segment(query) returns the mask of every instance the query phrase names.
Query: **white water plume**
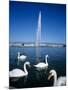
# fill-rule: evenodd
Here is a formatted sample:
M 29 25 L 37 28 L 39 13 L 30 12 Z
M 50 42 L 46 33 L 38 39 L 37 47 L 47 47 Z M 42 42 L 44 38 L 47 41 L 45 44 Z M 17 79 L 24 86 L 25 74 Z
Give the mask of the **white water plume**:
M 38 26 L 36 36 L 36 45 L 37 47 L 40 46 L 41 38 L 41 10 L 39 13 L 38 24 Z
M 36 61 L 37 63 L 41 60 L 39 60 L 40 54 L 40 49 L 41 37 L 41 10 L 39 13 L 38 22 L 38 26 L 36 36 Z

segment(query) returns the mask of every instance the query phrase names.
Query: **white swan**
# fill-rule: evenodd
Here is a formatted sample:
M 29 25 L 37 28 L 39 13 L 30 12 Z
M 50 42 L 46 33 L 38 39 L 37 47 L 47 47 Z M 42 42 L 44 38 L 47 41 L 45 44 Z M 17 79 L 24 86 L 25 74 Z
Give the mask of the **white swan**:
M 57 74 L 55 70 L 52 70 L 48 73 L 50 74 L 48 78 L 48 80 L 53 76 L 54 77 L 54 81 L 53 86 L 62 86 L 66 85 L 66 77 L 64 76 L 62 76 L 57 79 Z
M 47 61 L 48 55 L 45 56 L 45 62 L 47 63 L 40 62 L 36 65 L 33 66 L 37 68 L 39 69 L 43 69 L 47 67 L 48 67 L 48 62 Z
M 21 61 L 25 61 L 27 57 L 28 56 L 22 55 L 21 56 L 19 51 L 18 53 L 18 57 L 16 58 L 18 58 L 18 62 Z
M 30 62 L 25 62 L 24 65 L 24 71 L 20 69 L 17 68 L 12 70 L 12 71 L 9 72 L 9 77 L 21 77 L 29 75 L 28 74 L 28 72 L 26 68 L 26 65 L 30 66 Z
M 21 61 L 26 59 L 27 57 L 28 56 L 22 55 L 21 56 L 19 51 L 18 53 L 18 59 L 21 60 Z

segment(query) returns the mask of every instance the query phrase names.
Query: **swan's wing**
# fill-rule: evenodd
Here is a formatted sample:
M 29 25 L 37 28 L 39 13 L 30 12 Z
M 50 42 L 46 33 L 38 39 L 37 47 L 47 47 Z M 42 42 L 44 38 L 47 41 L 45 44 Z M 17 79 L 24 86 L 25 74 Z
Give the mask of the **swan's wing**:
M 19 77 L 24 76 L 25 73 L 23 73 L 25 72 L 19 69 L 15 69 L 9 72 L 9 74 L 10 77 Z
M 38 67 L 42 68 L 47 66 L 46 65 L 45 63 L 44 63 L 38 63 L 38 64 L 33 66 Z
M 61 76 L 61 77 L 58 78 L 57 82 L 57 86 L 65 86 L 66 84 L 66 77 Z
M 24 55 L 21 55 L 19 58 L 24 60 L 25 59 L 28 57 Z

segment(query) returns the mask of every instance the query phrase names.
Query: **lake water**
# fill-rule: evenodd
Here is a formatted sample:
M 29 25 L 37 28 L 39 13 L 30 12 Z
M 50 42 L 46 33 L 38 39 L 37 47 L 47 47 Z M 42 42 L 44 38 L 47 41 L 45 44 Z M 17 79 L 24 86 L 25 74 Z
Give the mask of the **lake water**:
M 39 53 L 40 52 L 38 56 L 40 55 L 39 60 L 41 61 L 39 62 L 44 62 L 44 58 L 47 53 L 49 57 L 48 58 L 48 63 L 49 65 L 47 69 L 45 70 L 39 71 L 35 69 L 37 68 L 33 67 L 34 63 L 35 65 L 37 61 L 36 48 L 34 47 L 29 47 L 25 48 L 27 47 L 22 48 L 18 47 L 10 47 L 9 50 L 10 48 L 9 53 L 9 60 L 10 58 L 9 63 L 9 70 L 11 70 L 15 68 L 18 68 L 23 70 L 23 65 L 25 61 L 24 62 L 20 61 L 18 65 L 17 62 L 17 53 L 20 52 L 22 54 L 26 55 L 27 57 L 26 61 L 29 61 L 31 65 L 31 67 L 29 67 L 27 66 L 28 73 L 29 73 L 27 77 L 15 78 L 9 78 L 9 83 L 10 87 L 19 88 L 24 88 L 39 87 L 48 87 L 53 85 L 53 78 L 50 80 L 48 80 L 49 71 L 52 69 L 55 69 L 57 73 L 58 78 L 60 76 L 66 76 L 66 50 L 65 46 L 64 48 L 56 48 L 44 47 L 40 47 Z

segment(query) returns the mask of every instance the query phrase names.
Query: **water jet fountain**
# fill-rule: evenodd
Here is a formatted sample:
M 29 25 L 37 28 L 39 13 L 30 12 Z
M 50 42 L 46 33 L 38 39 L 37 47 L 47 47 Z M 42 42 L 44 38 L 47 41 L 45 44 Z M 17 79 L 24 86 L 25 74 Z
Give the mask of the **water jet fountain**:
M 38 26 L 36 36 L 36 62 L 38 63 L 40 60 L 39 59 L 41 55 L 40 54 L 40 50 L 41 38 L 41 10 L 39 13 L 38 22 Z

